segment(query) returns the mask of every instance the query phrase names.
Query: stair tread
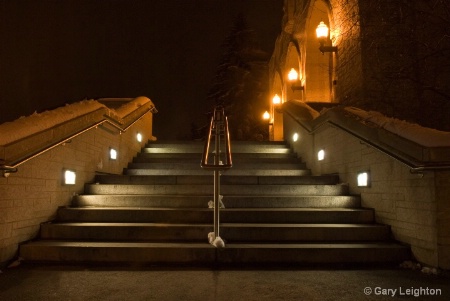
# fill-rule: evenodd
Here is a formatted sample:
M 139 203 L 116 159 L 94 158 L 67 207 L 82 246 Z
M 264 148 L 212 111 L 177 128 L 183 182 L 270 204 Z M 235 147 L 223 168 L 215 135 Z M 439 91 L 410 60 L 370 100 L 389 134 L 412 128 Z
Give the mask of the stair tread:
M 282 194 L 276 195 L 269 195 L 247 194 L 234 194 L 232 195 L 224 195 L 224 200 L 228 198 L 245 198 L 249 199 L 256 198 L 266 199 L 289 198 L 297 198 L 301 199 L 306 198 L 325 198 L 329 197 L 344 198 L 359 198 L 358 195 L 306 195 L 286 195 Z M 187 195 L 173 194 L 85 194 L 77 195 L 77 197 L 116 197 L 138 197 L 142 196 L 149 197 L 157 197 L 180 198 L 205 198 L 212 197 L 213 193 L 211 192 L 207 194 L 191 194 Z
M 349 184 L 339 183 L 339 174 L 312 175 L 306 164 L 283 142 L 231 142 L 231 148 L 235 159 L 233 168 L 222 172 L 220 193 L 224 196 L 221 222 L 226 248 L 218 249 L 208 243 L 207 234 L 213 231 L 213 209 L 208 208 L 208 202 L 212 200 L 214 191 L 212 171 L 201 169 L 200 164 L 204 142 L 150 141 L 124 170 L 122 175 L 98 175 L 93 183 L 87 183 L 83 194 L 73 197 L 72 207 L 62 207 L 58 209 L 57 221 L 41 225 L 41 239 L 21 245 L 20 250 L 22 257 L 26 260 L 97 262 L 188 263 L 308 263 L 385 262 L 403 260 L 409 256 L 409 248 L 390 239 L 390 226 L 376 223 L 373 209 L 361 207 L 361 196 L 350 194 Z
M 285 207 L 287 208 L 222 208 L 220 212 L 249 211 L 260 211 L 265 212 L 282 211 L 295 211 L 302 212 L 306 211 L 311 212 L 353 212 L 368 211 L 372 211 L 372 209 L 362 208 L 291 208 Z M 121 211 L 119 210 L 132 211 L 141 211 L 145 210 L 152 211 L 204 211 L 211 212 L 214 210 L 211 208 L 192 208 L 184 207 L 186 208 L 172 207 L 104 207 L 85 206 L 81 207 L 66 207 L 62 209 L 67 210 L 96 210 L 101 211 L 106 210 Z
M 301 176 L 310 174 L 310 170 L 306 169 L 280 169 L 276 170 L 268 169 L 231 169 L 225 172 L 228 175 L 235 175 L 240 176 L 244 175 L 253 176 L 272 176 L 276 175 L 285 176 Z M 212 175 L 212 171 L 208 170 L 200 169 L 134 169 L 132 168 L 125 171 L 127 175 L 166 175 L 170 176 L 183 175 Z
M 381 224 L 356 224 L 334 223 L 330 224 L 324 223 L 255 223 L 222 223 L 219 225 L 223 228 L 229 227 L 230 228 L 243 227 L 252 228 L 260 227 L 269 228 L 342 228 L 365 228 L 388 227 Z M 44 224 L 44 226 L 82 227 L 212 227 L 213 225 L 209 223 L 155 223 L 133 222 L 61 222 L 53 223 Z
M 80 241 L 48 240 L 44 240 L 42 241 L 32 241 L 26 245 L 31 246 L 66 247 L 127 247 L 150 248 L 210 248 L 217 249 L 208 243 L 196 242 L 102 242 Z M 401 248 L 406 248 L 406 246 L 395 242 L 347 243 L 325 243 L 319 242 L 321 243 L 234 243 L 226 244 L 225 249 L 230 248 L 247 248 L 251 249 L 260 248 L 309 248 L 313 249 L 320 248 Z

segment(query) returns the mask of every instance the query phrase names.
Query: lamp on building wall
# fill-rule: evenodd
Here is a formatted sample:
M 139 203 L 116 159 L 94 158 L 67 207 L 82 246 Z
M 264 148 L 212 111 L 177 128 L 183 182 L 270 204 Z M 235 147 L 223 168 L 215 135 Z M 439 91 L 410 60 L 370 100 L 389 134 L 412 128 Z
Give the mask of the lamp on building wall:
M 138 142 L 142 142 L 143 137 L 141 133 L 138 132 L 136 135 L 136 139 Z
M 278 94 L 274 94 L 276 95 L 272 98 L 273 107 L 275 111 L 280 112 L 281 98 Z
M 325 46 L 325 45 L 329 40 L 329 30 L 326 24 L 325 24 L 322 20 L 316 29 L 316 34 L 320 44 L 319 50 L 320 50 L 323 55 L 326 52 L 337 52 L 337 47 L 335 46 Z
M 277 94 L 276 93 L 272 100 L 273 104 L 275 105 L 279 105 L 281 103 L 281 99 L 279 95 Z
M 362 171 L 357 174 L 357 186 L 360 187 L 370 187 L 370 175 L 369 171 Z
M 262 116 L 263 120 L 266 122 L 269 127 L 268 126 L 269 141 L 272 141 L 274 136 L 273 118 L 272 118 L 271 114 L 267 111 L 265 111 Z
M 109 152 L 109 156 L 110 160 L 117 160 L 117 152 L 114 148 L 110 148 Z
M 288 74 L 288 79 L 290 83 L 291 81 L 291 87 L 292 91 L 299 90 L 304 90 L 304 87 L 303 87 L 299 78 L 298 73 L 294 68 L 291 68 L 290 72 Z
M 76 172 L 72 170 L 64 169 L 63 172 L 63 184 L 66 185 L 75 185 L 76 183 Z
M 318 151 L 317 155 L 318 161 L 323 161 L 325 157 L 325 151 L 322 149 Z

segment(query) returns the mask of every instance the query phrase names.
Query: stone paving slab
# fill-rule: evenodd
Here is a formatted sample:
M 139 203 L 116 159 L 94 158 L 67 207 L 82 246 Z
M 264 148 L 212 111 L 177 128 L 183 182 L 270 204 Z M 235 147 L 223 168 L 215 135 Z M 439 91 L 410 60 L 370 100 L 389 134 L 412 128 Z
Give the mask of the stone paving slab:
M 302 269 L 235 268 L 225 269 L 178 267 L 165 268 L 157 267 L 77 266 L 39 265 L 22 264 L 14 268 L 4 268 L 0 274 L 0 300 L 36 301 L 71 300 L 75 301 L 128 300 L 156 300 L 160 301 L 183 300 L 208 301 L 214 300 L 223 301 L 243 300 L 247 301 L 306 300 L 310 301 L 369 300 L 379 301 L 386 300 L 450 300 L 450 276 L 446 273 L 439 275 L 427 275 L 418 270 L 402 269 L 395 267 L 376 268 Z

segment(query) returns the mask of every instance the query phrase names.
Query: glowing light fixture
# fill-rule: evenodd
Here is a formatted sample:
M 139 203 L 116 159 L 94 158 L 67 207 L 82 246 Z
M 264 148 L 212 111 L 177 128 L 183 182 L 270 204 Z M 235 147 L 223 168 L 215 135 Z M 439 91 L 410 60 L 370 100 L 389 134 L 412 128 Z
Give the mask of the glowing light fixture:
M 365 171 L 363 172 L 358 173 L 357 178 L 357 186 L 360 187 L 368 187 L 370 183 L 369 180 L 370 180 L 369 173 L 370 172 Z
M 281 99 L 279 95 L 277 94 L 276 93 L 272 100 L 273 104 L 275 105 L 279 105 L 281 103 Z
M 326 24 L 322 21 L 321 21 L 317 27 L 316 30 L 316 35 L 318 39 L 327 39 L 328 37 L 329 30 Z
M 293 68 L 291 68 L 290 72 L 288 74 L 288 80 L 292 82 L 293 81 L 297 81 L 298 79 L 298 72 Z
M 288 74 L 288 80 L 292 83 L 291 86 L 292 91 L 299 90 L 304 90 L 304 87 L 303 87 L 299 78 L 298 72 L 293 68 L 292 67 L 290 71 Z
M 263 115 L 263 119 L 265 120 L 269 120 L 270 119 L 270 115 L 268 111 L 265 111 Z
M 111 160 L 116 160 L 117 158 L 117 151 L 115 150 L 116 149 L 110 148 L 110 153 L 109 151 L 110 157 Z
M 142 142 L 142 134 L 141 133 L 137 133 L 136 138 L 136 139 L 138 142 Z
M 324 150 L 319 150 L 318 155 L 318 160 L 320 161 L 324 160 L 325 154 Z
M 298 140 L 299 136 L 298 133 L 294 133 L 292 138 L 293 142 L 299 141 Z
M 326 24 L 325 24 L 322 20 L 318 26 L 317 25 L 316 31 L 316 35 L 319 41 L 320 45 L 319 49 L 323 55 L 326 52 L 337 52 L 337 47 L 335 46 L 325 46 L 325 45 L 329 40 L 329 30 Z
M 67 185 L 75 185 L 76 183 L 76 175 L 75 171 L 69 170 L 64 170 L 63 172 L 64 184 Z

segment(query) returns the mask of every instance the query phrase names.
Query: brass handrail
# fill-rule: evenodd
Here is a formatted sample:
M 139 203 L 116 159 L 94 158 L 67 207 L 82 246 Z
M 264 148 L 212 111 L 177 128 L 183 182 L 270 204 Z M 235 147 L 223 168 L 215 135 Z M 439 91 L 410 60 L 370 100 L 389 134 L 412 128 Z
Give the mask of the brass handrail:
M 232 167 L 232 159 L 230 139 L 228 124 L 228 120 L 225 115 L 224 108 L 219 106 L 214 109 L 214 114 L 211 120 L 208 135 L 205 142 L 201 163 L 202 168 L 214 171 L 214 232 L 209 234 L 208 237 L 210 243 L 217 247 L 224 247 L 224 244 L 219 234 L 220 208 L 220 171 L 228 169 Z M 214 134 L 214 163 L 212 164 L 208 163 L 208 159 L 211 141 Z M 221 161 L 221 149 L 220 145 L 222 137 L 225 142 L 225 162 Z M 213 237 L 210 237 L 212 233 Z
M 215 107 L 214 115 L 211 119 L 208 135 L 205 142 L 201 163 L 201 167 L 205 169 L 214 169 L 223 170 L 228 169 L 232 167 L 232 160 L 230 138 L 228 124 L 228 120 L 226 116 L 222 107 Z M 216 161 L 212 164 L 208 163 L 209 152 L 211 141 L 213 134 L 213 130 L 215 130 L 214 135 L 216 139 L 220 139 L 221 134 L 225 137 L 225 163 L 220 161 L 220 156 L 215 156 Z M 220 148 L 220 140 L 217 140 L 215 146 Z

